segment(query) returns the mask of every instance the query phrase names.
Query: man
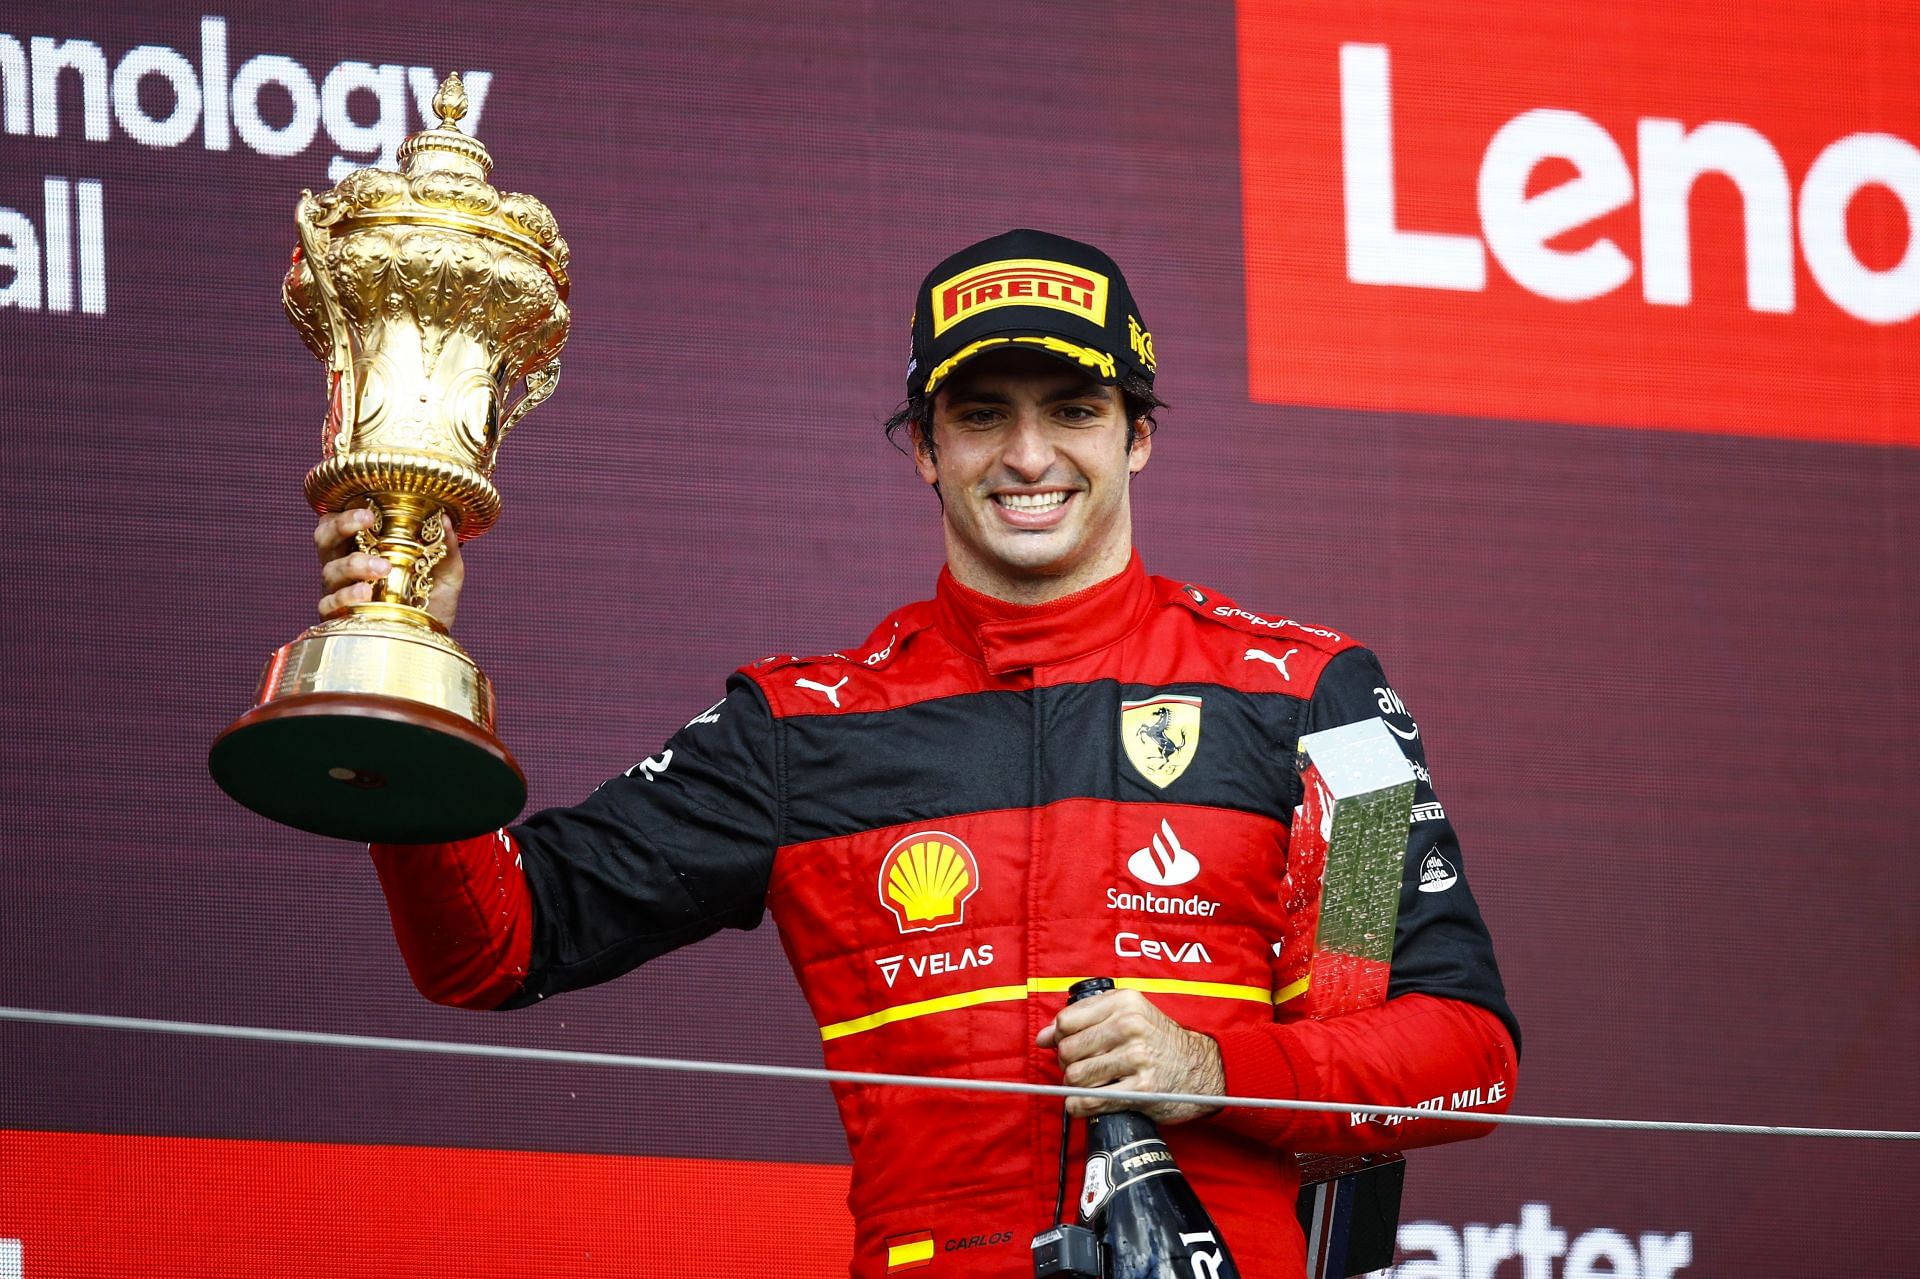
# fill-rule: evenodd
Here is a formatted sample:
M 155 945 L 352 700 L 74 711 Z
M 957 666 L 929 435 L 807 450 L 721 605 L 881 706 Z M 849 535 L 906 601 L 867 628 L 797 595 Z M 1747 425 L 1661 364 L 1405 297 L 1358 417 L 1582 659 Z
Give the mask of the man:
M 1025 229 L 974 244 L 935 267 L 917 294 L 905 424 L 919 475 L 939 495 L 948 561 L 932 600 L 905 606 L 846 653 L 765 659 L 746 668 L 660 752 L 572 808 L 542 812 L 506 832 L 454 845 L 372 849 L 412 977 L 431 999 L 474 1008 L 510 1008 L 610 978 L 668 950 L 772 912 L 834 1067 L 1222 1095 L 1256 1095 L 1407 1105 L 1470 1090 L 1510 1098 L 1516 1058 L 1513 1021 L 1450 828 L 1427 781 L 1420 735 L 1369 652 L 1338 632 L 1248 611 L 1210 590 L 1147 576 L 1133 551 L 1128 487 L 1153 450 L 1152 343 L 1117 265 L 1092 246 Z M 1027 1240 L 1052 1223 L 1059 1152 L 1057 1102 L 948 1091 L 836 1087 L 852 1151 L 856 1279 L 911 1267 L 954 1276 L 1027 1274 Z M 1301 733 L 1385 714 L 1420 777 L 1389 1001 L 1382 1008 L 1316 1023 L 1289 1014 L 1307 954 L 1289 903 L 1288 821 L 1301 796 L 1294 747 Z M 1372 1152 L 1481 1134 L 1484 1124 L 1351 1122 L 1347 1115 L 1148 1106 L 1248 1276 L 1301 1273 L 1292 1150 Z M 327 611 L 361 598 L 385 568 L 367 556 L 339 554 L 361 517 L 350 512 L 320 522 Z M 1131 986 L 1063 1010 L 1068 984 L 1104 974 Z M 450 555 L 432 601 L 452 621 L 460 566 Z M 1076 1100 L 1075 1115 L 1122 1107 Z

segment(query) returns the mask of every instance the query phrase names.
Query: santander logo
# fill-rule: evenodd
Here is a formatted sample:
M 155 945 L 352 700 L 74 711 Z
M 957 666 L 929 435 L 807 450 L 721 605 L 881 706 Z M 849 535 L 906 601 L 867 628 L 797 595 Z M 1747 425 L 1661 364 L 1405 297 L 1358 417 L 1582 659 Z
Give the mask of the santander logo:
M 1907 70 L 1920 59 L 1920 13 L 1853 0 L 1779 0 L 1763 27 L 1733 25 L 1711 0 L 1668 0 L 1626 24 L 1601 0 L 1567 0 L 1556 7 L 1497 0 L 1476 8 L 1472 28 L 1413 0 L 1381 0 L 1367 7 L 1240 5 L 1239 33 L 1250 397 L 1262 401 L 1920 446 L 1920 174 L 1920 86 Z
M 1149 846 L 1136 850 L 1128 860 L 1128 869 L 1135 878 L 1149 884 L 1164 887 L 1173 887 L 1191 882 L 1200 873 L 1201 865 L 1197 857 L 1183 847 L 1169 821 L 1163 820 L 1159 833 L 1154 835 Z

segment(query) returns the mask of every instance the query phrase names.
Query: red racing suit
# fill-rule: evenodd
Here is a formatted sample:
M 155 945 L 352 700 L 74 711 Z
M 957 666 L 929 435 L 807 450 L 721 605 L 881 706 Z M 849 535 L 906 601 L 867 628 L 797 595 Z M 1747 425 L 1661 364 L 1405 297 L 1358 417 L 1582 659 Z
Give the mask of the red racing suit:
M 512 1007 L 611 978 L 660 953 L 771 913 L 823 1037 L 827 1065 L 852 1070 L 1059 1082 L 1057 1059 L 1033 1044 L 1077 978 L 1106 974 L 1219 1044 L 1230 1094 L 1504 1110 L 1514 1085 L 1517 1032 L 1452 832 L 1427 777 L 1418 729 L 1366 648 L 1330 630 L 1251 613 L 1210 591 L 1147 576 L 1136 557 L 1123 574 L 1053 604 L 1022 608 L 976 594 L 943 573 L 934 599 L 900 608 L 853 652 L 757 662 L 656 754 L 574 807 L 542 812 L 495 838 L 373 850 L 413 979 L 431 999 L 474 1007 Z M 1031 1235 L 1051 1224 L 1059 1156 L 1060 1102 L 965 1092 L 842 1085 L 834 1089 L 853 1155 L 854 1279 L 919 1268 L 934 1276 L 1025 1276 Z M 1308 950 L 1289 912 L 1289 821 L 1302 793 L 1294 755 L 1302 733 L 1380 715 L 1402 740 L 1419 780 L 1387 1004 L 1326 1022 L 1291 1016 Z M 1164 1132 L 1247 1276 L 1283 1279 L 1303 1272 L 1292 1150 L 1376 1152 L 1483 1134 L 1488 1126 L 1423 1120 L 1397 1124 L 1338 1114 L 1227 1110 Z

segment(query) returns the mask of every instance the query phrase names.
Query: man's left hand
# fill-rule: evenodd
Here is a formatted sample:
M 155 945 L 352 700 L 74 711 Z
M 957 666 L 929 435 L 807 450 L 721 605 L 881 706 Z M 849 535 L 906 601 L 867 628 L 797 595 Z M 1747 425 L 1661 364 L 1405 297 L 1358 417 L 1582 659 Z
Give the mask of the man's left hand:
M 1067 1006 L 1037 1037 L 1039 1047 L 1057 1049 L 1066 1085 L 1205 1095 L 1225 1095 L 1224 1071 L 1216 1042 L 1206 1035 L 1189 1031 L 1163 1014 L 1140 991 L 1113 990 Z M 1135 1110 L 1162 1124 L 1185 1122 L 1219 1109 L 1184 1103 L 1141 1104 L 1076 1097 L 1067 1100 L 1068 1113 L 1081 1117 L 1124 1110 Z

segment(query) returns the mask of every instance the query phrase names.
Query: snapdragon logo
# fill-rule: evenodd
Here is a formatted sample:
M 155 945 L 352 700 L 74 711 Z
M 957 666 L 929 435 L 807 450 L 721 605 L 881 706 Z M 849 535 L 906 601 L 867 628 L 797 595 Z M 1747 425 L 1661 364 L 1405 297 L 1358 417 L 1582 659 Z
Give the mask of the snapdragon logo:
M 319 73 L 283 54 L 232 49 L 224 17 L 204 16 L 193 48 L 186 51 L 164 43 L 143 44 L 115 54 L 98 42 L 80 36 L 0 34 L 0 133 L 53 141 L 109 144 L 122 140 L 161 150 L 187 145 L 196 137 L 207 152 L 244 148 L 276 160 L 303 155 L 324 132 L 332 153 L 325 174 L 331 183 L 368 164 L 392 167 L 408 132 L 437 118 L 430 105 L 444 72 L 437 68 L 343 60 Z M 104 316 L 109 302 L 103 183 L 97 179 L 48 173 L 40 180 L 39 208 L 0 208 L 0 308 Z M 487 70 L 461 72 L 470 104 L 461 129 L 476 133 L 493 79 Z

